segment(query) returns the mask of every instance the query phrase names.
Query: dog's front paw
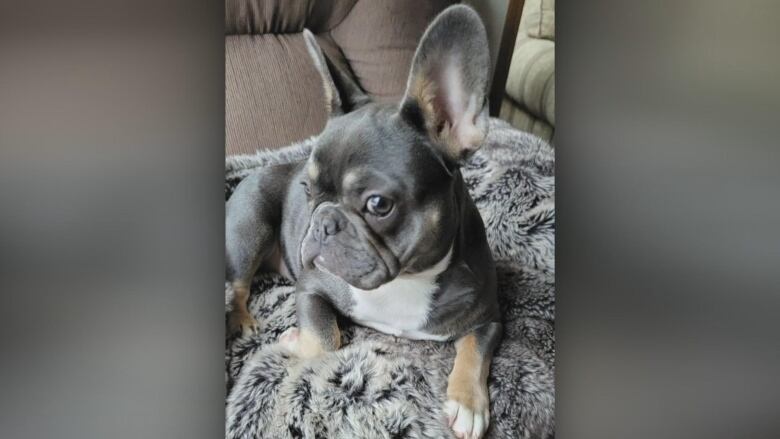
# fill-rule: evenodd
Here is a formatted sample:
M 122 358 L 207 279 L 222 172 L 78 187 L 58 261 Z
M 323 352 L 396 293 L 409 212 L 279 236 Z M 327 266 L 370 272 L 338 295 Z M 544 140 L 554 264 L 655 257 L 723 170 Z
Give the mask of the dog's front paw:
M 450 398 L 445 404 L 444 409 L 447 415 L 449 425 L 452 429 L 456 437 L 460 439 L 479 439 L 483 437 L 489 425 L 489 409 L 485 403 L 483 407 L 472 407 Z
M 291 327 L 283 332 L 279 337 L 278 341 L 279 345 L 288 351 L 292 353 L 296 353 L 300 331 L 297 327 Z
M 252 335 L 258 333 L 260 329 L 257 320 L 247 312 L 240 312 L 234 311 L 230 313 L 228 323 L 230 334 Z
M 279 345 L 292 354 L 300 358 L 307 359 L 316 357 L 322 355 L 325 351 L 321 339 L 316 334 L 311 331 L 306 329 L 300 330 L 296 327 L 291 327 L 281 334 L 278 340 Z

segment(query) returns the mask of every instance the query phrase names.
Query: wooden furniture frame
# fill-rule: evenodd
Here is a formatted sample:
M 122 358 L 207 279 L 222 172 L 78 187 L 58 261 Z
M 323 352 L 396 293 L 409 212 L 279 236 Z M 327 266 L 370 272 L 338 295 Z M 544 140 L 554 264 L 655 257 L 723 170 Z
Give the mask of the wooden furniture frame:
M 505 89 L 519 25 L 522 15 L 525 0 L 508 0 L 507 12 L 502 33 L 494 74 L 489 97 L 489 111 L 491 116 L 496 117 L 498 116 Z

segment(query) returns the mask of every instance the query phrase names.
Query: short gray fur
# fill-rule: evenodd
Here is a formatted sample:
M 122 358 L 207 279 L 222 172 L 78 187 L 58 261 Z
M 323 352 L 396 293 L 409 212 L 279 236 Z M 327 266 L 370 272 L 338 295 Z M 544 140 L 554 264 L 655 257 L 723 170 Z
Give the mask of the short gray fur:
M 454 354 L 453 344 L 428 341 L 410 341 L 341 321 L 343 348 L 306 364 L 291 358 L 275 344 L 279 334 L 296 323 L 294 286 L 279 275 L 261 274 L 253 281 L 250 309 L 260 322 L 259 334 L 227 340 L 226 369 L 228 391 L 226 436 L 230 438 L 250 437 L 269 438 L 321 437 L 334 438 L 451 438 L 441 407 Z M 514 130 L 503 121 L 491 120 L 487 143 L 461 167 L 463 179 L 485 223 L 487 240 L 497 265 L 497 288 L 505 336 L 496 348 L 490 372 L 491 426 L 486 437 L 498 438 L 550 437 L 554 429 L 554 157 L 552 147 L 534 136 Z M 264 167 L 306 160 L 315 138 L 285 149 L 229 158 L 226 163 L 226 194 L 230 195 L 239 181 Z M 226 286 L 226 306 L 230 299 L 230 289 Z
M 332 117 L 316 140 L 307 162 L 279 166 L 254 174 L 239 184 L 226 206 L 226 252 L 228 281 L 248 282 L 260 266 L 267 263 L 277 248 L 301 295 L 322 295 L 340 314 L 351 315 L 350 286 L 370 291 L 404 273 L 417 273 L 430 268 L 452 251 L 451 264 L 435 279 L 438 287 L 433 295 L 425 325 L 417 329 L 434 336 L 457 339 L 483 325 L 497 322 L 499 315 L 495 292 L 495 270 L 481 218 L 464 186 L 457 162 L 476 151 L 486 133 L 489 62 L 485 29 L 476 13 L 466 6 L 454 6 L 439 15 L 424 34 L 414 57 L 406 93 L 400 105 L 371 104 L 359 89 L 337 90 L 333 77 L 340 78 L 339 71 L 328 72 L 326 60 L 310 32 L 304 32 L 308 50 L 321 75 Z M 302 326 L 319 334 L 331 333 L 332 314 L 330 308 L 303 307 L 300 311 L 314 313 L 303 317 Z M 365 212 L 366 198 L 378 193 L 394 201 L 392 212 L 383 218 Z M 456 130 L 472 127 L 467 133 L 477 134 L 478 144 L 459 144 Z M 480 345 L 494 345 L 497 340 L 477 338 Z M 441 127 L 450 127 L 453 134 L 438 136 Z M 352 111 L 342 112 L 341 102 L 350 102 Z

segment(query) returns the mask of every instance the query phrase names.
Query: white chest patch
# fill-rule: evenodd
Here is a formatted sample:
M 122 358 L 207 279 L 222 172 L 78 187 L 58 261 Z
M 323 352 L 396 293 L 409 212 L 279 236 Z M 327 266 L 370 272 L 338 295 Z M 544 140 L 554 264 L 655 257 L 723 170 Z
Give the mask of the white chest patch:
M 437 340 L 442 341 L 448 339 L 447 335 L 430 334 L 421 330 L 427 322 L 431 303 L 431 297 L 438 287 L 436 283 L 436 277 L 448 268 L 451 258 L 452 248 L 446 256 L 434 266 L 422 272 L 406 275 L 402 275 L 376 289 L 367 291 L 350 286 L 354 305 L 349 316 L 357 323 L 391 335 L 415 339 Z

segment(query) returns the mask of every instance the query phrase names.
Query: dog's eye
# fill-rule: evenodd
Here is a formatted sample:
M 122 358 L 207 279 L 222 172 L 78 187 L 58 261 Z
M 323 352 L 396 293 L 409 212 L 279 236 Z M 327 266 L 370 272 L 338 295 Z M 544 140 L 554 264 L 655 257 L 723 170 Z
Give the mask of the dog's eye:
M 390 199 L 383 197 L 379 195 L 372 195 L 367 199 L 366 206 L 366 210 L 370 213 L 376 216 L 385 216 L 390 213 L 393 207 L 393 203 Z
M 311 194 L 311 192 L 309 184 L 307 181 L 302 181 L 300 182 L 304 189 L 305 194 L 308 196 L 312 195 Z

